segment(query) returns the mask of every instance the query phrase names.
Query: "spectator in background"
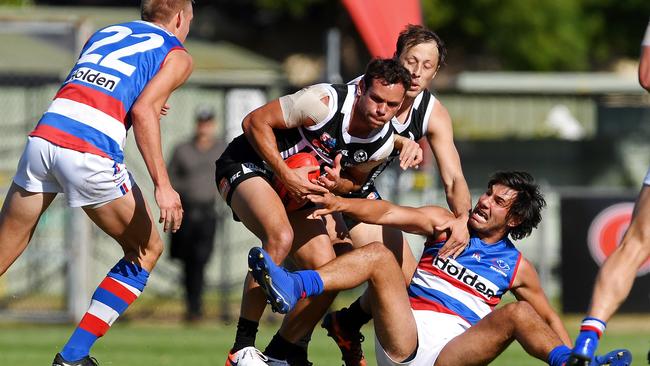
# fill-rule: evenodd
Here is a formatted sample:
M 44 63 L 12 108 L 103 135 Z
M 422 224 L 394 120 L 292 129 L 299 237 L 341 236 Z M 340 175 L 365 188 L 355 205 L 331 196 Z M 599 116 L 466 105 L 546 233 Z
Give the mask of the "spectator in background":
M 650 255 L 650 191 L 650 171 L 649 169 L 636 202 L 631 223 L 618 247 L 607 259 L 599 271 L 594 288 L 588 314 L 581 324 L 580 332 L 576 340 L 569 365 L 589 365 L 598 346 L 598 342 L 606 327 L 606 323 L 619 307 L 629 294 L 638 270 Z M 641 53 L 638 73 L 640 85 L 650 93 L 650 21 L 641 45 Z
M 191 322 L 199 321 L 203 316 L 202 299 L 205 280 L 205 269 L 213 250 L 217 216 L 215 205 L 217 191 L 214 181 L 214 161 L 222 154 L 223 146 L 216 138 L 216 124 L 213 109 L 202 107 L 196 112 L 196 126 L 194 135 L 190 140 L 176 146 L 168 168 L 171 181 L 174 188 L 179 192 L 184 210 L 185 220 L 181 229 L 171 235 L 171 257 L 178 259 L 183 263 L 184 284 L 186 303 L 186 321 Z

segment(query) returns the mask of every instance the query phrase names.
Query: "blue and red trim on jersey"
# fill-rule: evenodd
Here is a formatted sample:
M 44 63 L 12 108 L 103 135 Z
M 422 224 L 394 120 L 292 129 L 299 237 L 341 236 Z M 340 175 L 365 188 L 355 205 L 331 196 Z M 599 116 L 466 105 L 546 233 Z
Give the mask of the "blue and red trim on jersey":
M 108 115 L 121 122 L 126 127 L 126 111 L 122 101 L 119 100 L 110 95 L 91 87 L 85 86 L 73 81 L 64 85 L 57 93 L 53 99 L 61 98 L 71 100 L 94 108 Z
M 40 137 L 56 145 L 78 151 L 90 153 L 109 158 L 121 164 L 124 160 L 123 152 L 120 145 L 108 136 L 94 128 L 72 119 L 59 114 L 49 112 L 44 114 L 36 127 L 30 134 L 30 136 Z
M 411 298 L 417 300 L 416 304 L 422 305 L 419 310 L 436 310 L 443 308 L 448 310 L 443 312 L 461 317 L 469 323 L 474 325 L 482 318 L 464 304 L 456 299 L 442 292 L 413 283 L 412 282 L 408 289 L 408 293 Z
M 28 136 L 41 138 L 56 145 L 73 150 L 86 152 L 110 159 L 112 158 L 102 150 L 84 140 L 51 126 L 45 124 L 41 125 L 39 124 Z

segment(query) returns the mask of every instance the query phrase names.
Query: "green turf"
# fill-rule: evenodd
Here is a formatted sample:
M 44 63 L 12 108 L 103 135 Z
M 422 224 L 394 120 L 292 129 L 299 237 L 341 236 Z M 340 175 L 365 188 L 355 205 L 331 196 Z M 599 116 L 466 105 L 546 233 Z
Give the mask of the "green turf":
M 136 366 L 161 365 L 176 365 L 209 366 L 220 365 L 224 362 L 234 334 L 234 326 L 218 325 L 206 325 L 191 327 L 171 323 L 165 324 L 134 322 L 135 323 L 122 322 L 113 327 L 104 339 L 99 340 L 92 353 L 104 365 Z M 49 365 L 54 355 L 66 340 L 73 328 L 72 326 L 64 326 L 12 324 L 0 324 L 0 365 L 40 366 Z M 635 357 L 635 365 L 645 365 L 645 356 L 650 346 L 650 330 L 644 329 L 637 330 L 615 329 L 607 332 L 602 344 L 601 350 L 624 346 L 631 349 Z M 319 327 L 314 334 L 310 349 L 310 359 L 317 365 L 340 365 L 338 349 Z M 516 365 L 520 366 L 545 364 L 527 356 L 516 342 L 492 364 L 497 365 Z M 370 366 L 374 364 L 374 341 L 371 328 L 366 328 L 365 332 L 369 339 L 363 344 Z M 274 325 L 264 324 L 258 337 L 258 346 L 264 347 L 272 335 Z M 566 323 L 576 329 L 577 323 L 572 320 Z M 638 318 L 644 322 L 648 322 L 648 316 Z

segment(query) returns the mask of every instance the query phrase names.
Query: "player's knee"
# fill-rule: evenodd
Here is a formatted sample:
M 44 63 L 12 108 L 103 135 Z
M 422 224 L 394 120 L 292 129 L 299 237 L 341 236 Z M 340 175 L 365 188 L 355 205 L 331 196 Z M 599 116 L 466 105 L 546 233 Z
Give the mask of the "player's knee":
M 514 323 L 518 323 L 527 322 L 537 317 L 538 316 L 533 307 L 526 301 L 517 301 L 505 306 L 508 308 L 510 320 Z
M 383 243 L 379 242 L 372 242 L 361 248 L 368 254 L 366 255 L 370 257 L 370 261 L 376 266 L 380 268 L 384 266 L 389 266 L 396 261 L 395 260 L 393 254 Z
M 290 252 L 292 247 L 294 236 L 293 230 L 290 227 L 286 228 L 277 229 L 270 233 L 265 243 L 264 248 L 274 260 L 277 263 L 281 262 Z
M 149 254 L 151 258 L 155 258 L 156 260 L 161 257 L 164 251 L 164 245 L 161 239 L 160 238 L 157 240 L 155 240 L 151 242 L 148 246 L 147 251 L 151 253 Z
M 650 229 L 645 225 L 638 225 L 635 223 L 628 231 L 624 237 L 621 244 L 621 248 L 626 254 L 628 256 L 636 258 L 644 258 L 650 255 Z
M 156 236 L 150 240 L 145 246 L 131 246 L 133 249 L 133 257 L 138 258 L 142 261 L 154 264 L 162 256 L 164 249 L 164 245 L 160 237 Z

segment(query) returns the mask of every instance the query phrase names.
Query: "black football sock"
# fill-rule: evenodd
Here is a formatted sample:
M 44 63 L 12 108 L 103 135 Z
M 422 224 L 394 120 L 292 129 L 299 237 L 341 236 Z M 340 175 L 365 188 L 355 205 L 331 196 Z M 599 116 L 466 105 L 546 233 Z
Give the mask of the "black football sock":
M 312 363 L 308 361 L 307 345 L 293 344 L 287 349 L 287 357 L 286 359 L 291 366 L 303 366 L 312 365 Z
M 291 353 L 287 358 L 290 362 L 289 361 L 290 365 L 311 365 L 312 363 L 308 361 L 307 354 L 308 356 L 308 347 L 312 336 L 313 330 L 306 335 L 301 338 L 296 344 L 300 349 L 300 351 L 296 351 Z
M 293 345 L 277 333 L 273 337 L 271 341 L 263 352 L 266 356 L 271 357 L 275 359 L 282 360 L 287 360 L 287 354 L 288 348 Z
M 264 351 L 264 354 L 269 357 L 279 360 L 286 360 L 289 365 L 296 366 L 311 365 L 307 358 L 307 352 L 306 345 L 304 345 L 294 344 L 285 339 L 278 333 L 276 333 L 267 347 Z
M 354 329 L 360 329 L 363 325 L 367 323 L 372 319 L 372 315 L 365 312 L 362 308 L 360 302 L 360 297 L 347 308 L 340 309 L 340 315 L 342 318 L 342 323 Z
M 238 321 L 235 342 L 232 349 L 231 348 L 231 353 L 235 353 L 243 348 L 255 345 L 255 341 L 256 335 L 258 328 L 259 323 L 240 317 Z

